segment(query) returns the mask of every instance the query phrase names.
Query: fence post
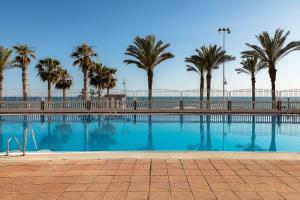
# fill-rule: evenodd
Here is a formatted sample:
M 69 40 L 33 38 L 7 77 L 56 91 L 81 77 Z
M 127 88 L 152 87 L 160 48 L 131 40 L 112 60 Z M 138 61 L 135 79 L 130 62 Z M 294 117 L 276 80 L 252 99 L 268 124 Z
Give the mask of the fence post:
M 91 110 L 91 101 L 89 100 L 86 101 L 86 106 L 87 110 Z
M 184 109 L 183 100 L 180 100 L 179 105 L 180 110 L 183 110 Z
M 115 108 L 115 103 L 114 98 L 111 98 L 110 101 L 111 107 L 110 105 L 111 109 L 113 109 Z
M 43 99 L 41 102 L 41 110 L 45 110 L 45 101 Z
M 278 100 L 277 103 L 277 110 L 280 111 L 282 110 L 282 104 L 281 100 Z
M 120 102 L 118 98 L 115 102 L 115 109 L 119 109 L 120 105 Z
M 232 101 L 230 100 L 228 100 L 227 104 L 227 108 L 228 110 L 232 110 Z
M 133 102 L 133 107 L 135 111 L 137 108 L 137 101 L 135 99 Z
M 109 108 L 108 109 L 111 107 L 110 106 L 110 101 L 107 97 L 107 99 L 105 99 L 105 109 Z

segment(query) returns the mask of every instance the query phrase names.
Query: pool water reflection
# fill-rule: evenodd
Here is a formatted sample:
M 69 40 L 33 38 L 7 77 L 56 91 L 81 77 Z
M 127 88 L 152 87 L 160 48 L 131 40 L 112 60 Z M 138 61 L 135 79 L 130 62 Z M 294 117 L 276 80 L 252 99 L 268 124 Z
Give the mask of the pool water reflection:
M 208 151 L 255 151 L 300 152 L 300 116 L 240 115 L 25 115 L 18 115 L 14 116 L 2 115 L 0 121 L 0 152 L 6 151 L 6 142 L 10 136 L 16 136 L 21 143 L 22 141 L 22 130 L 27 127 L 31 127 L 34 131 L 39 150 L 62 151 L 120 151 L 124 150 L 141 151 Z M 34 148 L 32 140 L 29 137 L 29 143 L 28 150 L 33 152 Z M 11 148 L 16 148 L 13 143 Z

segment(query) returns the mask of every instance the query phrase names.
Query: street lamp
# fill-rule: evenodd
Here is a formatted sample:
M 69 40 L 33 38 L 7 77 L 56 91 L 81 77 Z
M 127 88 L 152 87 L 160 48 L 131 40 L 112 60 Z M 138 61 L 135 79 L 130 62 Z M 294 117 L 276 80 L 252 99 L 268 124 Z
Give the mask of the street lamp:
M 223 36 L 223 49 L 225 52 L 225 38 L 226 34 L 230 34 L 231 32 L 231 31 L 228 27 L 226 28 L 219 28 L 218 31 L 220 35 L 222 32 Z M 223 85 L 222 83 L 223 89 L 223 102 L 224 104 L 225 96 L 225 85 L 227 84 L 225 76 L 225 62 L 223 62 Z

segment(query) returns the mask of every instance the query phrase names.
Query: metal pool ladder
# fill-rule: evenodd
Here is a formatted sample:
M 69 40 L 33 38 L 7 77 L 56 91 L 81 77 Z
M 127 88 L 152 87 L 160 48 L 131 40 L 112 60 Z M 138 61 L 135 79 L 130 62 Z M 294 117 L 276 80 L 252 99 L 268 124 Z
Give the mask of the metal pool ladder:
M 10 141 L 13 140 L 15 141 L 18 146 L 19 149 L 22 153 L 23 151 L 23 156 L 27 155 L 26 154 L 28 137 L 29 132 L 28 134 L 28 130 L 29 131 L 31 135 L 36 150 L 38 149 L 37 146 L 37 145 L 34 132 L 32 128 L 25 128 L 23 132 L 23 149 L 21 146 L 18 140 L 15 136 L 9 138 L 7 142 L 7 146 L 6 153 L 7 157 L 9 155 L 10 145 Z

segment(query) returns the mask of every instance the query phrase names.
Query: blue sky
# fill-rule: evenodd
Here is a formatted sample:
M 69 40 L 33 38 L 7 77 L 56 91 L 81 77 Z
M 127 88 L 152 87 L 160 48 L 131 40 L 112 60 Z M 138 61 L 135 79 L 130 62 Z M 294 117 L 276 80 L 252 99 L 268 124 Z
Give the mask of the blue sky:
M 186 72 L 184 58 L 192 54 L 194 50 L 204 44 L 222 44 L 221 37 L 216 30 L 221 26 L 229 26 L 233 31 L 227 38 L 227 49 L 230 54 L 236 56 L 237 60 L 226 65 L 226 73 L 228 84 L 228 89 L 250 88 L 250 78 L 246 75 L 237 75 L 234 69 L 240 66 L 239 52 L 246 49 L 245 42 L 256 43 L 255 35 L 265 30 L 272 32 L 279 27 L 292 31 L 289 40 L 300 40 L 300 27 L 299 23 L 300 13 L 300 0 L 253 0 L 249 1 L 235 0 L 120 0 L 87 0 L 83 1 L 67 0 L 25 0 L 1 0 L 1 18 L 0 45 L 7 47 L 20 43 L 25 43 L 35 48 L 38 60 L 45 57 L 52 57 L 61 61 L 62 65 L 70 71 L 74 80 L 74 85 L 72 89 L 78 90 L 82 88 L 82 75 L 80 70 L 72 65 L 70 54 L 74 47 L 84 42 L 94 46 L 101 62 L 118 69 L 117 77 L 119 81 L 117 87 L 122 89 L 122 82 L 125 77 L 128 89 L 147 89 L 147 83 L 146 72 L 134 66 L 129 66 L 122 63 L 125 58 L 124 52 L 127 46 L 131 43 L 135 36 L 144 36 L 148 34 L 154 34 L 160 39 L 171 44 L 169 51 L 175 54 L 175 58 L 159 65 L 155 71 L 153 88 L 186 89 L 199 88 L 199 77 L 191 72 Z M 300 51 L 291 54 L 278 64 L 277 89 L 299 88 L 300 60 Z M 21 90 L 21 69 L 13 69 L 5 72 L 4 90 Z M 30 83 L 30 90 L 46 91 L 47 86 L 38 79 L 34 67 L 37 61 L 33 61 L 28 71 Z M 257 88 L 270 88 L 270 82 L 266 69 L 257 75 Z M 220 68 L 213 73 L 212 88 L 221 88 L 222 72 Z

